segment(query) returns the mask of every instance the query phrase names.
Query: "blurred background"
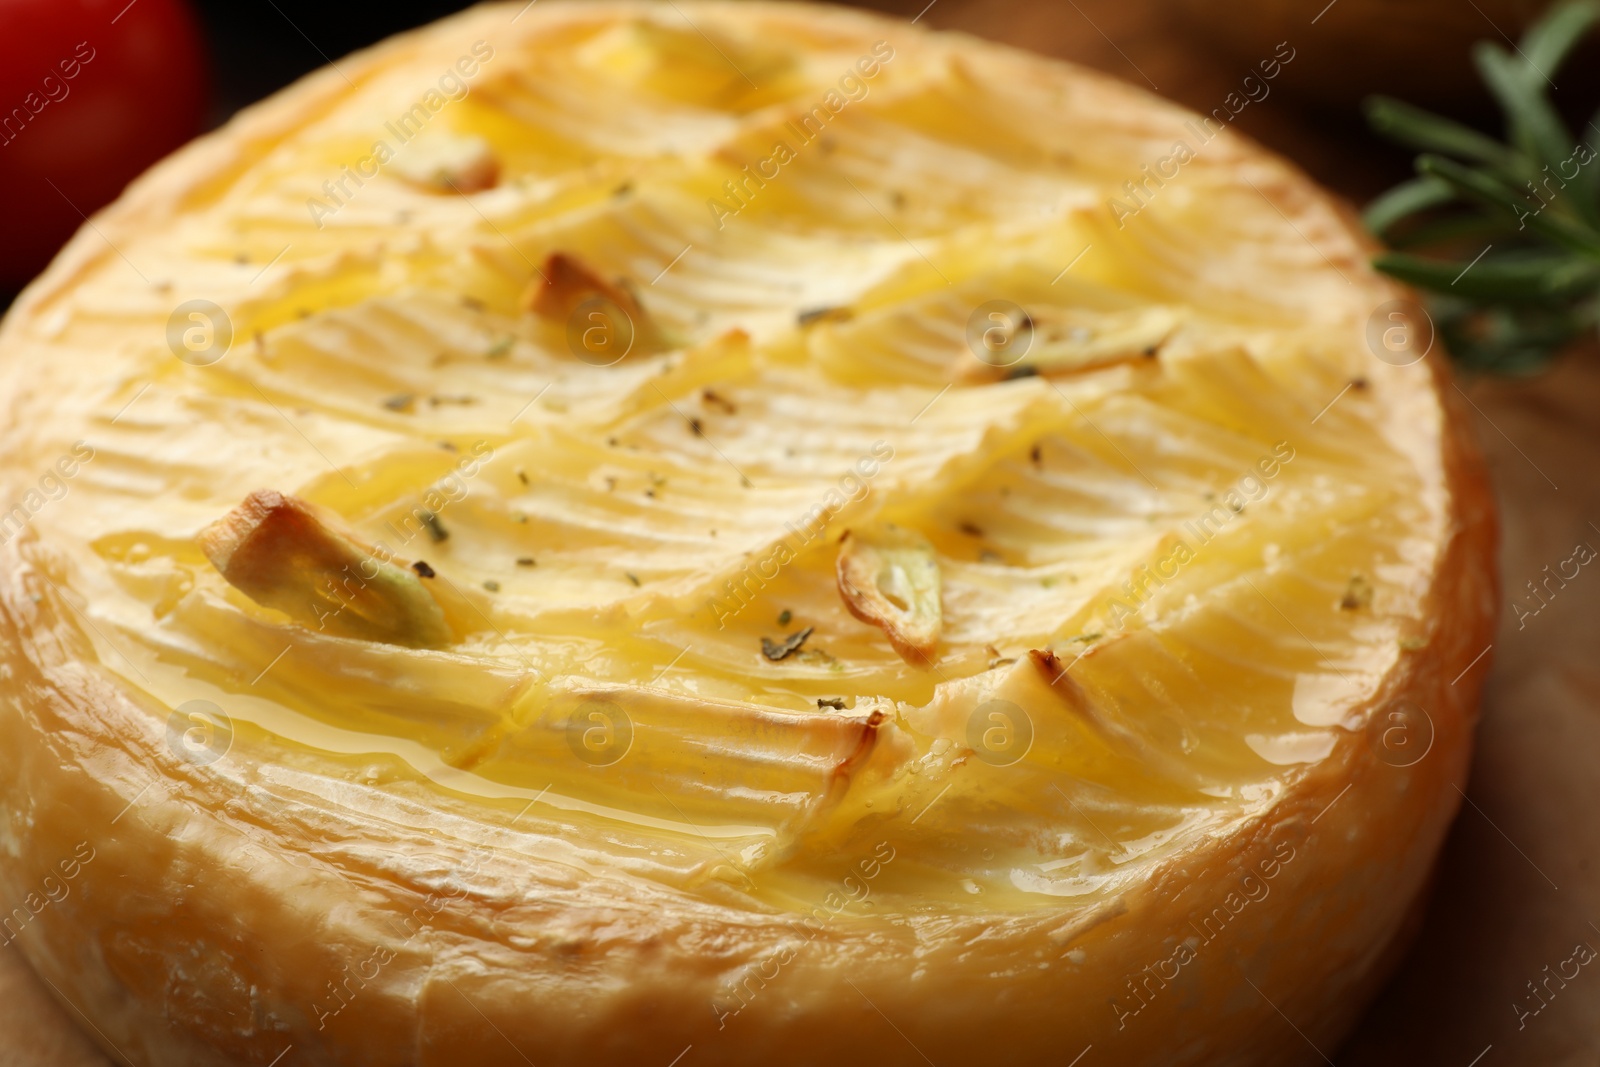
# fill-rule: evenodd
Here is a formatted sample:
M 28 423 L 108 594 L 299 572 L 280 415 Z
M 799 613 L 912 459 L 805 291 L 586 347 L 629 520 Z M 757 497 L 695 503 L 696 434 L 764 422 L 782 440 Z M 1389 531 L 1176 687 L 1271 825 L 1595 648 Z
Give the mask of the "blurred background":
M 0 228 L 0 308 L 80 224 L 137 174 L 195 134 L 332 59 L 467 5 L 446 0 L 394 0 L 381 4 L 332 4 L 298 0 L 0 0 L 0 203 L 30 205 Z M 1296 160 L 1323 183 L 1359 203 L 1409 174 L 1409 156 L 1366 132 L 1357 107 L 1364 94 L 1381 91 L 1483 123 L 1492 111 L 1467 56 L 1473 40 L 1513 40 L 1545 4 L 1540 0 L 1334 0 L 1239 0 L 1223 6 L 1208 0 L 970 0 L 865 0 L 867 6 L 1086 63 L 1205 112 L 1210 110 L 1284 40 L 1296 51 L 1294 61 L 1272 85 L 1272 105 L 1247 107 L 1233 126 Z M 1600 75 L 1594 51 L 1570 64 L 1554 98 L 1580 126 Z
M 1333 1055 L 1340 1067 L 1410 1065 L 1594 1067 L 1600 1060 L 1600 974 L 1586 975 L 1531 1022 L 1516 1013 L 1535 981 L 1583 941 L 1600 948 L 1600 791 L 1600 682 L 1598 589 L 1585 588 L 1551 605 L 1534 641 L 1508 616 L 1498 637 L 1472 780 L 1440 867 L 1437 893 L 1407 961 L 1351 1040 Z M 280 0 L 0 0 L 0 309 L 69 235 L 143 169 L 194 135 L 332 59 L 465 6 L 445 0 L 398 0 L 362 5 Z M 1475 40 L 1513 44 L 1546 4 L 1536 0 L 960 0 L 867 0 L 864 6 L 1086 64 L 1204 113 L 1216 108 L 1284 41 L 1295 53 L 1264 97 L 1241 110 L 1232 128 L 1277 150 L 1357 207 L 1412 174 L 1412 155 L 1370 133 L 1359 110 L 1362 98 L 1379 91 L 1453 115 L 1500 138 L 1501 122 L 1468 57 Z M 1505 528 L 1502 570 L 1511 596 L 1546 565 L 1569 555 L 1575 537 L 1600 547 L 1600 363 L 1591 339 L 1536 377 L 1513 380 L 1468 375 L 1460 385 L 1494 474 Z M 0 1067 L 103 1063 L 13 957 L 0 961 L 0 1025 L 55 1042 L 44 1059 L 19 1058 L 0 1037 Z M 1600 131 L 1589 119 L 1600 99 L 1600 57 L 1591 40 L 1550 84 L 1550 98 L 1573 130 Z

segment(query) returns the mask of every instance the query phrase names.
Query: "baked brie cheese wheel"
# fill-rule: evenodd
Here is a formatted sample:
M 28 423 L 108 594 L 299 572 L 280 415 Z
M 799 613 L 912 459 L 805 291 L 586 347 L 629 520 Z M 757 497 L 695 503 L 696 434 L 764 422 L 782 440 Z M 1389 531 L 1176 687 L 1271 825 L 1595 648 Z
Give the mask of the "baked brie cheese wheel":
M 1461 794 L 1495 598 L 1491 504 L 1442 360 L 1344 211 L 1301 174 L 1232 132 L 1097 73 L 845 9 L 755 3 L 519 3 L 479 8 L 331 65 L 165 161 L 89 224 L 14 308 L 0 335 L 4 545 L 0 545 L 0 926 L 111 1054 L 137 1065 L 1277 1064 L 1322 1062 L 1394 959 Z

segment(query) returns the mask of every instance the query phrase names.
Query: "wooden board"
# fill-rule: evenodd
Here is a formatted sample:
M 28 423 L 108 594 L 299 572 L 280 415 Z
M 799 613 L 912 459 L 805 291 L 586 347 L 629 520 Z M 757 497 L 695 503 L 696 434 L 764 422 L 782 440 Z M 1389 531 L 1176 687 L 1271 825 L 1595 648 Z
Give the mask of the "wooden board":
M 1416 1065 L 1592 1067 L 1600 1053 L 1600 960 L 1566 981 L 1548 979 L 1581 943 L 1600 944 L 1600 670 L 1600 562 L 1596 560 L 1531 616 L 1508 610 L 1491 652 L 1471 669 L 1492 672 L 1472 779 L 1460 784 L 1466 799 L 1441 863 L 1435 896 L 1414 951 L 1343 1049 L 1308 1050 L 1308 1060 L 1348 1067 L 1412 1067 Z M 1570 557 L 1579 541 L 1600 549 L 1600 348 L 1576 352 L 1546 376 L 1523 382 L 1463 381 L 1496 481 L 1504 529 L 1502 568 L 1509 601 Z M 941 28 L 958 29 L 1094 66 L 1204 112 L 1216 107 L 1250 70 L 1246 64 L 1213 56 L 1198 36 L 1157 0 L 970 0 L 885 0 L 875 5 Z M 1297 161 L 1323 183 L 1359 203 L 1407 172 L 1406 157 L 1369 137 L 1353 116 L 1306 109 L 1295 100 L 1293 63 L 1276 80 L 1271 96 L 1241 112 L 1234 127 Z M 11 945 L 0 959 L 0 1067 L 107 1067 L 72 1008 L 59 1006 Z M 1316 48 L 1316 3 L 1308 3 L 1307 32 L 1293 47 Z M 1534 1000 L 1529 983 L 1542 983 L 1543 999 Z M 1463 0 L 1461 18 L 1479 18 Z M 1080 1067 L 1110 1062 L 1090 1057 Z

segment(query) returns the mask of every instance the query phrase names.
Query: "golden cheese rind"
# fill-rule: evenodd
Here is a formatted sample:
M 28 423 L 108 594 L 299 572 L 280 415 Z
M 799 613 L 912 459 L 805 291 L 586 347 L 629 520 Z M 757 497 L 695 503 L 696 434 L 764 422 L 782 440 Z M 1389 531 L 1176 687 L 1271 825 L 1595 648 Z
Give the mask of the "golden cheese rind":
M 712 3 L 517 3 L 475 10 L 341 61 L 161 164 L 81 234 L 0 327 L 5 539 L 0 545 L 0 882 L 20 952 L 131 1063 L 215 1067 L 245 1063 L 810 1065 L 923 1063 L 1278 1065 L 1331 1048 L 1384 976 L 1459 800 L 1495 606 L 1491 499 L 1439 353 L 1406 368 L 1375 358 L 1362 336 L 1400 291 L 1367 269 L 1364 238 L 1342 209 L 1281 160 L 1137 89 L 1038 57 L 843 9 Z M 920 532 L 938 561 L 942 623 L 928 670 L 853 616 L 837 585 L 838 532 L 886 521 Z M 336 635 L 298 602 L 306 575 L 342 572 L 367 546 L 437 566 L 430 590 L 457 637 L 435 650 Z M 240 575 L 283 610 L 248 601 L 196 546 L 194 535 L 264 484 L 294 494 L 336 532 L 291 537 Z M 487 143 L 502 172 L 493 189 L 444 195 L 374 148 L 390 123 Z M 558 252 L 618 290 L 539 312 L 519 300 Z M 1041 346 L 1032 363 L 968 343 L 991 300 L 1026 308 Z M 620 293 L 660 323 L 661 347 L 622 344 Z M 196 354 L 198 301 L 237 343 Z M 411 610 L 398 584 L 362 617 L 383 628 Z M 260 522 L 207 538 L 225 569 Z M 810 631 L 802 648 L 770 660 L 760 640 Z

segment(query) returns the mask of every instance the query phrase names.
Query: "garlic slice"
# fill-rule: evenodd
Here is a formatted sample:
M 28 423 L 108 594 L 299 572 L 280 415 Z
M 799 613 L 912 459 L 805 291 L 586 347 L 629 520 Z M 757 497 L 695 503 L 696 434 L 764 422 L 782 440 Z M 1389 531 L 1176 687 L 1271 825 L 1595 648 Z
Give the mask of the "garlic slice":
M 452 641 L 452 632 L 440 605 L 419 576 L 433 573 L 422 563 L 415 572 L 379 548 L 366 545 L 324 513 L 300 499 L 270 490 L 252 492 L 242 504 L 198 534 L 199 545 L 224 579 L 262 606 L 282 611 L 297 622 L 334 635 L 421 648 L 438 648 Z
M 1169 307 L 1156 306 L 1114 313 L 1090 313 L 1073 310 L 1046 309 L 1030 314 L 1025 327 L 1029 332 L 1024 353 L 1009 364 L 990 364 L 967 352 L 958 363 L 956 378 L 971 385 L 1036 374 L 1046 376 L 1090 371 L 1125 363 L 1135 363 L 1154 358 L 1179 324 L 1178 315 Z
M 479 136 L 439 133 L 420 137 L 403 148 L 394 161 L 394 171 L 404 180 L 418 189 L 440 195 L 454 194 L 463 195 L 484 191 L 496 187 L 500 177 L 500 164 L 487 140 Z
M 918 533 L 892 524 L 882 522 L 869 528 L 845 532 L 836 565 L 837 585 L 846 606 L 856 618 L 882 629 L 898 653 L 908 662 L 923 667 L 932 663 L 942 628 L 941 576 L 931 543 Z

